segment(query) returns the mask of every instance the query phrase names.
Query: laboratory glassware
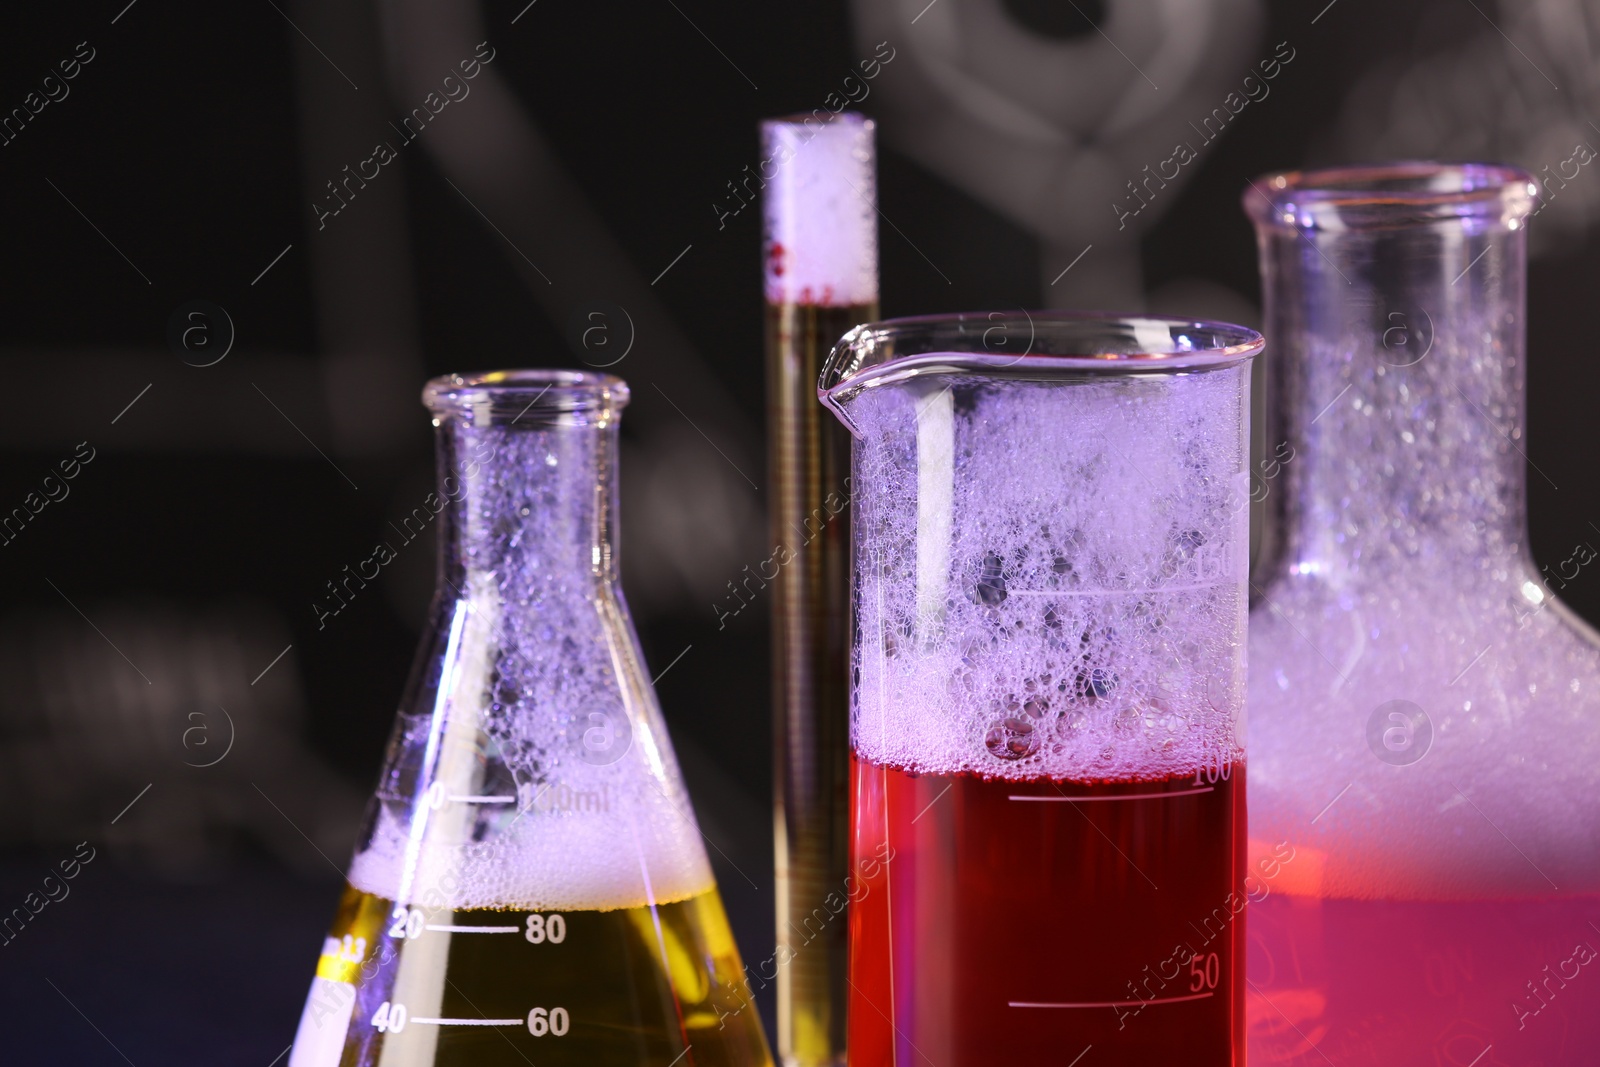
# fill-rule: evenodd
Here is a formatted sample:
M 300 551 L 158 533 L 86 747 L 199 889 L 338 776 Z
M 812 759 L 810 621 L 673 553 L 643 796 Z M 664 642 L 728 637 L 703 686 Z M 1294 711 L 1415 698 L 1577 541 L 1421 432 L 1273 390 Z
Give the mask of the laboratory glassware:
M 428 626 L 400 705 L 383 768 L 297 1032 L 290 1067 L 430 1067 L 539 1064 L 770 1065 L 770 1055 L 620 588 L 615 538 L 619 417 L 629 389 L 614 376 L 566 371 L 510 371 L 433 379 L 423 393 L 437 431 L 438 487 L 385 533 L 344 592 L 351 597 L 428 526 L 439 534 L 438 584 Z
M 848 685 L 847 681 L 849 436 L 816 400 L 816 384 L 828 352 L 848 329 L 877 318 L 878 290 L 874 122 L 845 111 L 824 121 L 809 113 L 762 122 L 763 155 L 758 181 L 764 184 L 766 339 L 772 587 L 776 915 L 777 951 L 787 960 L 777 971 L 779 1059 L 788 1067 L 839 1067 L 844 1063 L 847 924 L 825 901 L 841 888 L 848 871 Z
M 1244 909 L 1246 901 L 1243 707 L 1249 488 L 1249 368 L 1262 339 L 1245 328 L 1187 320 L 1014 312 L 890 321 L 853 330 L 830 356 L 819 392 L 853 435 L 852 863 L 845 892 L 851 910 L 849 1061 L 855 1067 L 930 1062 L 944 1066 L 1071 1061 L 1090 1047 L 1108 1062 L 1230 1064 L 1242 1063 Z
M 1524 170 L 1489 164 L 1401 163 L 1264 176 L 1246 187 L 1243 203 L 1256 228 L 1264 288 L 1271 410 L 1281 417 L 1267 438 L 1274 458 L 1256 477 L 1281 536 L 1257 572 L 1249 638 L 1251 849 L 1270 865 L 1269 895 L 1251 908 L 1251 1063 L 1589 1064 L 1600 1041 L 1600 1015 L 1586 976 L 1600 938 L 1600 649 L 1595 632 L 1558 601 L 1561 585 L 1596 580 L 1588 537 L 1545 573 L 1530 558 L 1526 510 L 1527 442 L 1524 425 L 1526 236 L 1542 192 Z

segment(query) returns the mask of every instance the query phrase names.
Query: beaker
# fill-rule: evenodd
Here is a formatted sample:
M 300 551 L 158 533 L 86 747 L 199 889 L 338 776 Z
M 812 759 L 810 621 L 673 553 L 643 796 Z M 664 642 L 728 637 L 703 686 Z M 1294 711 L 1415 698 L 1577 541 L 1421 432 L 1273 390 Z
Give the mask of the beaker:
M 512 371 L 432 380 L 423 394 L 437 428 L 438 487 L 384 536 L 373 552 L 374 575 L 431 524 L 440 544 L 438 589 L 334 922 L 322 953 L 289 1061 L 291 1067 L 563 1064 L 770 1065 L 770 1055 L 619 585 L 615 541 L 619 415 L 629 391 L 617 377 L 566 371 Z
M 1017 313 L 897 320 L 852 330 L 829 357 L 819 392 L 852 433 L 853 543 L 852 763 L 848 1052 L 850 1065 L 1071 1063 L 1093 1045 L 1095 1062 L 1222 1064 L 1242 1063 L 1245 836 L 1243 709 L 1248 522 L 1249 363 L 1263 342 L 1249 329 L 1181 319 Z
M 1595 633 L 1554 596 L 1564 582 L 1597 581 L 1587 537 L 1545 577 L 1529 556 L 1524 411 L 1525 235 L 1540 197 L 1531 176 L 1515 167 L 1406 163 L 1264 176 L 1245 189 L 1244 204 L 1257 229 L 1264 289 L 1272 403 L 1282 422 L 1267 438 L 1272 457 L 1257 476 L 1282 535 L 1259 572 L 1250 628 L 1251 842 L 1271 894 L 1251 910 L 1250 1056 L 1252 1064 L 1592 1064 L 1600 1043 L 1599 977 L 1588 976 L 1600 941 L 1600 656 Z

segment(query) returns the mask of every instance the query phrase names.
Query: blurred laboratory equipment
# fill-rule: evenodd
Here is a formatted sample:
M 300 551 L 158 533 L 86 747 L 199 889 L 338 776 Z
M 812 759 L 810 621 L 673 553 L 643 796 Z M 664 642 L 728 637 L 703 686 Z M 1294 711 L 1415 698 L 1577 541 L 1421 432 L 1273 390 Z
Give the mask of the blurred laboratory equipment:
M 1049 307 L 1137 306 L 1144 296 L 1138 237 L 1174 205 L 1200 159 L 1240 114 L 1270 97 L 1273 80 L 1297 54 L 1294 43 L 1260 44 L 1261 5 L 1254 0 L 1099 0 L 1060 4 L 1033 0 L 854 0 L 857 47 L 894 58 L 895 68 L 877 83 L 878 113 L 887 143 L 1040 239 L 1040 291 Z

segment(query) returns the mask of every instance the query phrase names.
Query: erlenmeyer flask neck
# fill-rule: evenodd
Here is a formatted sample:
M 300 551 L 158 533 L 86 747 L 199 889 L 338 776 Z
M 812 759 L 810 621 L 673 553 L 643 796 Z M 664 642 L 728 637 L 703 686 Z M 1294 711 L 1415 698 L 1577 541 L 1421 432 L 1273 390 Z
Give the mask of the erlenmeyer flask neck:
M 1284 533 L 1279 570 L 1342 579 L 1362 571 L 1386 575 L 1420 558 L 1475 565 L 1525 554 L 1524 329 L 1525 225 L 1536 200 L 1531 178 L 1510 167 L 1416 165 L 1275 176 L 1252 185 L 1244 199 L 1258 229 L 1269 348 L 1269 412 L 1277 418 L 1255 486 Z
M 546 374 L 531 382 L 464 384 L 454 394 L 430 393 L 436 423 L 439 491 L 428 504 L 443 509 L 440 568 L 444 594 L 465 598 L 470 588 L 514 570 L 536 584 L 584 585 L 615 582 L 618 575 L 614 534 L 617 505 L 616 462 L 620 410 L 628 398 L 625 385 L 599 376 Z

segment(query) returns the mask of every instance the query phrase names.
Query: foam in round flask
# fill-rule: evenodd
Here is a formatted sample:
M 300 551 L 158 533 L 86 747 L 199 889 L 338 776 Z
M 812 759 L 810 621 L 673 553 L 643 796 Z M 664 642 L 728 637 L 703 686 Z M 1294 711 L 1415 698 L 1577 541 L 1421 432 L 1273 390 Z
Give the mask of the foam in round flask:
M 1543 570 L 1531 560 L 1526 514 L 1527 438 L 1524 428 L 1525 235 L 1540 201 L 1532 176 L 1511 166 L 1407 163 L 1262 176 L 1244 194 L 1260 245 L 1274 426 L 1252 487 L 1275 519 L 1256 578 L 1249 634 L 1250 830 L 1255 870 L 1271 893 L 1251 907 L 1250 1062 L 1254 1065 L 1327 1063 L 1592 1064 L 1600 1041 L 1600 962 L 1600 638 L 1558 598 L 1564 585 L 1598 580 L 1592 530 Z
M 934 1063 L 941 1067 L 1072 1062 L 1242 1064 L 1246 877 L 1243 718 L 1248 508 L 1249 366 L 1262 338 L 1239 326 L 1141 317 L 998 313 L 872 323 L 850 332 L 828 359 L 820 391 L 852 433 L 851 941 L 848 1052 L 851 1065 Z
M 289 1067 L 508 1067 L 611 1064 L 769 1067 L 772 1062 L 617 578 L 615 539 L 619 415 L 629 391 L 615 376 L 563 371 L 512 371 L 434 379 L 423 393 L 438 431 L 438 487 L 373 552 L 380 567 L 431 523 L 439 537 L 439 581 L 428 627 L 401 702 L 380 778 L 297 1031 Z

